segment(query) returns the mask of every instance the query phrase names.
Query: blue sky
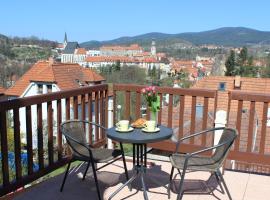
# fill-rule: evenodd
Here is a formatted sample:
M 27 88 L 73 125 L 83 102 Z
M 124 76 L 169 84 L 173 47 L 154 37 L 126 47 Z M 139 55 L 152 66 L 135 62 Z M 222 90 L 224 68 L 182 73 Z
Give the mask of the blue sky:
M 266 31 L 270 31 L 270 1 L 268 0 L 207 0 L 98 0 L 28 0 L 3 0 L 0 4 L 0 33 L 10 36 L 35 36 L 52 40 L 62 41 L 64 36 L 64 32 L 67 32 L 69 41 L 107 40 L 123 36 L 132 36 L 152 32 L 174 33 L 189 32 L 195 32 L 213 29 L 221 27 L 236 26 L 247 27 Z

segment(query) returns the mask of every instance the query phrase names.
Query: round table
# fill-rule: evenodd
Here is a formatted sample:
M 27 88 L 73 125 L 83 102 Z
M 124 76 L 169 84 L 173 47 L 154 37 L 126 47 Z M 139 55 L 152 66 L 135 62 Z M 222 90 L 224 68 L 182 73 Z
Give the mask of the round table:
M 161 125 L 157 127 L 161 130 L 160 131 L 153 133 L 147 133 L 143 131 L 140 129 L 136 129 L 136 127 L 133 131 L 127 132 L 117 132 L 114 126 L 106 131 L 107 137 L 113 140 L 117 141 L 121 143 L 129 143 L 133 144 L 133 169 L 135 172 L 131 178 L 124 184 L 113 193 L 109 198 L 109 200 L 111 199 L 126 186 L 130 185 L 131 181 L 132 183 L 138 176 L 141 180 L 144 194 L 144 199 L 148 199 L 144 180 L 144 176 L 147 162 L 147 144 L 164 140 L 171 138 L 172 134 L 173 134 L 173 130 L 170 128 Z

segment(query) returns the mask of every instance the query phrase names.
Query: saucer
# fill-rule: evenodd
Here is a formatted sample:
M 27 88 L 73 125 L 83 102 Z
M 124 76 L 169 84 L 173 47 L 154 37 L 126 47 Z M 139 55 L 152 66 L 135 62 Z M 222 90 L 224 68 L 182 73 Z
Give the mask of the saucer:
M 123 130 L 125 131 L 121 130 L 117 129 L 119 128 L 115 128 L 115 130 L 119 132 L 124 132 L 122 133 L 126 132 L 130 132 L 134 130 L 134 128 L 133 127 L 129 127 L 129 129 L 127 130 Z
M 143 128 L 142 131 L 149 133 L 154 133 L 160 131 L 160 128 L 156 127 L 155 130 L 150 131 L 148 130 L 146 129 L 148 128 Z

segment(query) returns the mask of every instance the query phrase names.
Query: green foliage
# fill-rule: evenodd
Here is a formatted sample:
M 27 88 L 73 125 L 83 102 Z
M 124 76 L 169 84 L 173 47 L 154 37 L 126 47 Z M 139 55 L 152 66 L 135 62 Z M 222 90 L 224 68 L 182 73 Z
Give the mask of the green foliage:
M 111 71 L 112 67 L 111 65 L 107 65 L 107 66 L 101 68 L 101 75 L 105 77 L 106 81 L 109 83 L 128 83 L 141 84 L 145 84 L 146 77 L 145 70 L 136 66 L 130 66 L 126 65 L 122 66 L 120 70 L 118 71 Z
M 235 74 L 236 58 L 235 53 L 232 49 L 230 52 L 230 54 L 225 63 L 226 69 L 226 71 L 225 75 L 228 76 L 234 76 Z
M 242 66 L 247 62 L 248 58 L 248 52 L 247 47 L 243 47 L 240 52 L 239 57 L 238 55 L 238 60 L 237 64 L 240 66 Z

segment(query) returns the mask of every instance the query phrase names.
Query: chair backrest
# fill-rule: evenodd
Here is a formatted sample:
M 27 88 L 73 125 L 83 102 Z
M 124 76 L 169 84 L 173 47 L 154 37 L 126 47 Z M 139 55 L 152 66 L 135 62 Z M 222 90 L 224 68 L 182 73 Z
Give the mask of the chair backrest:
M 85 131 L 85 124 L 83 121 L 75 120 L 71 120 L 69 121 L 63 122 L 61 125 L 61 129 L 62 133 L 65 137 L 67 141 L 67 142 L 71 148 L 72 153 L 76 155 L 83 156 L 81 155 L 90 156 L 88 155 L 89 154 L 85 155 L 85 150 L 87 149 L 80 144 L 84 144 L 87 145 L 87 143 Z
M 226 158 L 227 154 L 228 154 L 231 147 L 233 143 L 237 136 L 237 131 L 236 129 L 228 128 L 224 128 L 220 139 L 218 144 L 225 144 L 221 146 L 216 148 L 214 154 L 212 155 L 212 159 L 221 166 L 224 161 Z

